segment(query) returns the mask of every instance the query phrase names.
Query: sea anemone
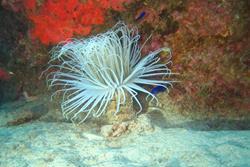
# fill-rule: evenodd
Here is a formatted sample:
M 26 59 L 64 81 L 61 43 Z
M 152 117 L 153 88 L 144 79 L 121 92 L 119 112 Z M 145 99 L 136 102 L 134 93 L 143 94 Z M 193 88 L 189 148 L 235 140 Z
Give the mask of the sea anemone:
M 140 108 L 138 112 L 142 111 L 142 106 L 137 96 L 139 92 L 146 94 L 157 100 L 153 93 L 141 86 L 145 85 L 162 86 L 168 88 L 172 81 L 163 80 L 162 77 L 172 74 L 167 65 L 170 61 L 164 64 L 160 64 L 159 52 L 170 52 L 170 48 L 162 48 L 150 53 L 141 59 L 141 48 L 138 43 L 140 36 L 135 28 L 130 29 L 123 23 L 119 23 L 110 30 L 102 34 L 84 39 L 72 39 L 62 43 L 52 49 L 51 53 L 52 57 L 50 63 L 49 70 L 50 72 L 47 76 L 48 86 L 56 89 L 52 96 L 62 91 L 62 97 L 61 108 L 64 116 L 74 122 L 82 123 L 90 115 L 98 117 L 105 113 L 111 101 L 115 99 L 116 105 L 115 115 L 120 111 L 120 105 L 125 104 L 128 96 L 137 103 Z M 84 117 L 79 118 L 81 113 L 84 113 Z

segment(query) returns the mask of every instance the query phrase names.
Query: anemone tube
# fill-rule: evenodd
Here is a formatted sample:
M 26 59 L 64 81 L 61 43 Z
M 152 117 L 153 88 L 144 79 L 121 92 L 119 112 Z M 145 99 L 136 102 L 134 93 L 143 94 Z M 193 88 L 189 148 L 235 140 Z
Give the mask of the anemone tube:
M 170 58 L 166 64 L 160 64 L 159 53 L 163 51 L 171 53 L 169 48 L 161 48 L 148 54 L 146 57 L 141 58 L 141 48 L 138 43 L 140 36 L 135 28 L 130 29 L 123 23 L 118 23 L 111 29 L 104 33 L 84 39 L 72 39 L 61 43 L 51 50 L 51 59 L 49 63 L 49 67 L 50 71 L 47 76 L 47 85 L 56 89 L 52 95 L 52 97 L 56 94 L 62 92 L 61 109 L 65 118 L 75 122 L 82 123 L 91 115 L 95 117 L 99 117 L 105 113 L 111 101 L 115 98 L 116 106 L 115 115 L 120 111 L 120 106 L 126 103 L 128 97 L 127 94 L 137 103 L 140 108 L 138 112 L 141 112 L 142 108 L 141 102 L 137 98 L 138 93 L 144 93 L 152 97 L 152 100 L 158 100 L 155 96 L 142 86 L 145 85 L 162 86 L 167 88 L 171 86 L 173 81 L 158 79 L 152 79 L 167 76 L 173 74 L 167 66 L 170 62 Z M 79 118 L 82 113 L 84 113 L 84 117 Z

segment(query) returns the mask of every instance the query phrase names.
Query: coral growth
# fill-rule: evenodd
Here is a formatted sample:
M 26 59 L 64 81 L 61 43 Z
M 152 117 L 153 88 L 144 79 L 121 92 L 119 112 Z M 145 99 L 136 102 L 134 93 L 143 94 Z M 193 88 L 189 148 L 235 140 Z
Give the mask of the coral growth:
M 164 47 L 171 47 L 173 51 L 173 63 L 172 70 L 179 73 L 177 80 L 182 81 L 173 88 L 175 89 L 170 93 L 172 100 L 181 105 L 185 110 L 189 109 L 193 111 L 216 110 L 216 111 L 229 110 L 244 110 L 249 108 L 249 100 L 247 100 L 250 95 L 249 79 L 249 50 L 250 46 L 249 19 L 249 4 L 245 1 L 225 1 L 217 0 L 213 1 L 207 0 L 191 0 L 187 1 L 179 0 L 166 2 L 157 0 L 155 1 L 148 1 L 144 3 L 136 2 L 129 5 L 129 9 L 133 9 L 134 13 L 132 20 L 138 24 L 143 33 L 142 38 L 146 40 L 149 34 L 153 34 L 147 45 L 143 48 L 142 52 L 148 52 L 149 50 Z M 142 13 L 144 17 L 139 17 Z
M 230 107 L 238 110 L 247 108 L 247 98 L 250 94 L 249 89 L 249 81 L 247 78 L 248 73 L 246 67 L 240 60 L 246 49 L 250 39 L 247 37 L 240 40 L 235 40 L 234 30 L 233 29 L 235 22 L 233 14 L 233 7 L 232 3 L 226 2 L 214 2 L 206 0 L 193 0 L 188 3 L 186 11 L 179 11 L 172 14 L 174 19 L 176 19 L 179 23 L 179 30 L 174 34 L 165 36 L 165 41 L 168 42 L 175 52 L 173 57 L 174 67 L 173 65 L 174 70 L 181 73 L 182 84 L 176 86 L 172 94 L 176 101 L 180 101 L 185 104 L 185 108 L 193 109 L 194 106 L 205 109 L 220 110 Z
M 88 0 L 82 3 L 78 0 L 66 0 L 62 3 L 61 1 L 48 0 L 40 5 L 36 4 L 36 0 L 25 0 L 24 2 L 25 10 L 29 19 L 33 22 L 34 26 L 31 32 L 31 37 L 34 39 L 39 39 L 44 45 L 54 44 L 72 37 L 76 35 L 86 36 L 90 33 L 95 25 L 99 25 L 104 24 L 106 11 L 110 9 L 121 11 L 124 10 L 123 6 L 124 0 L 114 1 L 116 0 Z
M 232 19 L 231 12 L 232 14 L 232 9 L 230 8 L 228 3 L 219 4 L 218 2 L 210 2 L 205 0 L 199 1 L 201 0 L 192 0 L 194 1 L 190 1 L 187 5 L 187 11 L 181 13 L 177 11 L 173 12 L 172 16 L 173 16 L 175 20 L 179 22 L 181 28 L 185 28 L 190 33 L 195 36 L 203 37 L 210 36 L 220 35 L 225 37 L 229 35 L 230 35 L 230 26 Z

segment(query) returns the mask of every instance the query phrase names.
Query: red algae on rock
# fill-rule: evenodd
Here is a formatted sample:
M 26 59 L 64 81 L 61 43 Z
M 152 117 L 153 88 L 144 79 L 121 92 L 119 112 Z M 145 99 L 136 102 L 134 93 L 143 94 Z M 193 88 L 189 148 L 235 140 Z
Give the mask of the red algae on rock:
M 210 36 L 220 35 L 224 37 L 230 35 L 230 26 L 232 22 L 232 18 L 231 11 L 232 13 L 232 8 L 230 8 L 230 4 L 225 2 L 223 3 L 219 3 L 215 1 L 211 2 L 210 2 L 206 0 L 193 0 L 188 3 L 187 7 L 187 11 L 181 13 L 177 11 L 173 12 L 172 15 L 174 19 L 178 21 L 182 28 L 187 28 L 188 32 L 195 36 L 203 37 Z
M 195 0 L 187 2 L 186 11 L 176 11 L 172 13 L 173 18 L 179 22 L 179 28 L 176 33 L 165 36 L 166 41 L 172 48 L 174 52 L 173 61 L 173 71 L 180 72 L 180 79 L 182 83 L 177 85 L 171 93 L 173 99 L 177 98 L 183 102 L 186 109 L 195 106 L 201 109 L 222 110 L 228 110 L 229 108 L 233 110 L 246 110 L 249 106 L 247 103 L 247 98 L 250 94 L 249 89 L 249 81 L 247 78 L 247 69 L 240 61 L 245 54 L 249 41 L 249 37 L 245 36 L 235 41 L 235 35 L 237 30 L 234 30 L 235 24 L 235 13 L 232 2 L 216 1 L 212 2 L 205 0 L 200 1 Z M 246 29 L 242 32 L 245 33 Z
M 85 36 L 90 34 L 94 26 L 104 24 L 106 11 L 110 9 L 120 11 L 124 10 L 123 6 L 124 0 L 115 1 L 113 0 L 89 0 L 85 2 L 81 2 L 78 0 L 65 0 L 64 3 L 59 1 L 55 1 L 51 0 L 45 1 L 42 4 L 38 5 L 35 0 L 24 0 L 24 7 L 28 18 L 33 22 L 34 26 L 30 31 L 30 34 L 33 39 L 40 39 L 41 43 L 47 45 L 52 44 L 56 44 L 67 39 L 77 35 Z

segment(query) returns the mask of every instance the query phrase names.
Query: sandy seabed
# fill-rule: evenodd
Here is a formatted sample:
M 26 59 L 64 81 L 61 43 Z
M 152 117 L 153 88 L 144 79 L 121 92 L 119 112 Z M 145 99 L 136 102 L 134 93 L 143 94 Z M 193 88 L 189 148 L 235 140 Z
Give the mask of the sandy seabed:
M 45 121 L 49 119 L 41 118 L 24 122 L 16 122 L 10 121 L 24 115 L 27 113 L 26 118 L 36 118 L 32 113 L 41 113 L 50 114 L 49 117 L 58 112 L 43 112 L 47 108 L 38 103 L 30 104 L 26 104 L 16 104 L 11 107 L 7 105 L 3 106 L 0 111 L 0 167 L 221 167 L 247 167 L 250 163 L 250 130 L 242 130 L 210 129 L 177 127 L 159 126 L 165 122 L 157 118 L 150 122 L 149 117 L 145 117 L 148 122 L 142 122 L 141 128 L 145 124 L 152 126 L 151 130 L 143 129 L 131 131 L 120 136 L 111 139 L 103 136 L 98 129 L 93 130 L 91 127 L 75 126 L 71 123 L 63 121 Z M 59 116 L 55 115 L 56 119 Z M 144 117 L 138 117 L 139 119 Z

